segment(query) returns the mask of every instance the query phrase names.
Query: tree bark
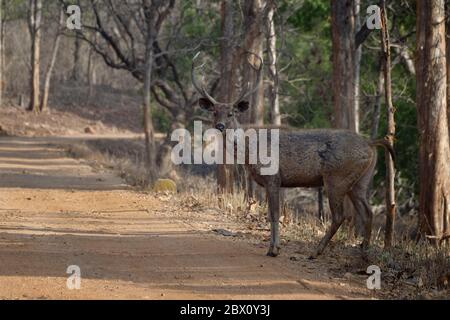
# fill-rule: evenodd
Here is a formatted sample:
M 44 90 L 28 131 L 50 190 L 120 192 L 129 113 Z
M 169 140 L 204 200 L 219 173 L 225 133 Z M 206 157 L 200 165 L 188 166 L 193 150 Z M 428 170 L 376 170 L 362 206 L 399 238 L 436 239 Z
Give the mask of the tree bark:
M 79 72 L 80 68 L 80 54 L 81 42 L 79 38 L 80 37 L 75 37 L 74 44 L 74 48 L 73 65 L 72 69 L 71 80 L 75 81 L 76 82 L 80 80 Z
M 29 109 L 30 111 L 39 112 L 40 100 L 40 49 L 41 29 L 42 7 L 42 0 L 29 0 L 30 9 L 29 16 L 29 27 L 31 42 L 31 77 L 30 100 Z
M 92 95 L 93 95 L 94 87 L 97 83 L 97 77 L 96 70 L 97 68 L 94 49 L 92 47 L 89 47 L 88 59 L 87 68 L 87 74 L 88 94 L 86 100 L 86 105 L 89 105 Z M 92 38 L 93 43 L 97 43 L 97 34 L 94 34 Z
M 274 16 L 276 5 L 273 0 L 268 0 L 266 6 L 266 39 L 267 45 L 268 67 L 269 87 L 268 85 L 269 107 L 269 119 L 271 124 L 276 125 L 281 125 L 281 116 L 280 111 L 278 90 L 279 86 L 279 79 L 277 65 L 277 47 L 276 49 L 277 38 L 274 20 Z
M 373 112 L 371 124 L 371 132 L 370 136 L 372 140 L 377 139 L 378 135 L 382 99 L 384 91 L 384 69 L 383 65 L 384 58 L 380 55 L 379 71 L 378 75 L 375 100 Z
M 3 0 L 0 0 L 0 108 L 3 104 L 3 100 L 4 82 L 4 30 L 3 9 Z
M 243 60 L 243 78 L 250 83 L 250 89 L 256 85 L 256 74 L 248 62 L 256 66 L 258 59 L 254 54 L 262 58 L 263 52 L 263 13 L 262 0 L 245 0 L 243 9 L 244 17 L 244 52 L 242 56 Z M 250 111 L 241 115 L 241 122 L 253 124 L 260 126 L 264 125 L 264 88 L 263 81 L 261 81 L 257 90 L 248 98 L 250 103 Z M 262 193 L 262 188 L 259 188 L 252 178 L 247 172 L 247 188 L 246 193 L 248 199 L 255 198 L 263 199 Z M 253 55 L 248 55 L 244 53 L 253 53 Z
M 93 59 L 94 54 L 92 48 L 89 49 L 87 68 L 87 76 L 88 94 L 86 100 L 86 105 L 88 105 L 92 96 L 93 92 L 93 87 L 95 84 L 95 66 L 94 57 Z
M 165 177 L 170 177 L 173 170 L 173 164 L 171 160 L 171 152 L 173 147 L 175 143 L 171 139 L 172 132 L 178 129 L 184 129 L 187 122 L 186 115 L 183 110 L 176 110 L 177 114 L 173 116 L 175 120 L 173 122 L 169 131 L 168 131 L 164 141 L 158 149 L 158 155 L 156 160 L 156 164 L 158 168 L 159 176 L 164 178 Z
M 331 6 L 332 42 L 333 80 L 332 84 L 333 88 L 333 126 L 336 128 L 352 130 L 356 132 L 358 128 L 356 110 L 356 77 L 357 73 L 356 66 L 358 65 L 355 41 L 356 28 L 355 15 L 355 0 L 331 0 Z M 344 208 L 348 229 L 349 236 L 353 238 L 355 231 L 354 227 L 360 225 L 353 206 L 349 197 L 345 197 L 344 204 Z
M 58 30 L 56 32 L 52 51 L 51 58 L 47 67 L 45 76 L 44 89 L 41 102 L 40 109 L 41 112 L 46 111 L 48 106 L 48 100 L 50 87 L 50 83 L 53 71 L 58 53 L 60 41 L 62 33 L 61 33 L 63 26 L 65 14 L 63 9 L 60 10 Z
M 261 0 L 245 0 L 244 5 L 244 33 L 245 31 L 244 44 L 243 64 L 244 70 L 244 79 L 250 83 L 250 87 L 253 88 L 256 84 L 256 75 L 253 69 L 247 64 L 247 58 L 251 64 L 256 65 L 258 60 L 258 58 L 254 55 L 246 55 L 245 52 L 252 53 L 262 57 L 263 51 L 263 34 L 262 30 L 263 24 L 263 9 Z M 264 125 L 264 86 L 262 80 L 258 89 L 249 97 L 250 107 L 250 113 L 246 113 L 244 119 L 244 123 L 250 123 L 258 125 Z
M 149 185 L 154 181 L 156 172 L 156 150 L 154 138 L 154 128 L 152 120 L 151 103 L 151 93 L 152 73 L 154 56 L 153 58 L 153 46 L 154 38 L 151 30 L 147 30 L 148 33 L 146 41 L 145 66 L 144 74 L 143 95 L 143 116 L 145 140 L 147 169 L 147 181 Z
M 384 70 L 385 98 L 387 110 L 387 133 L 386 138 L 391 147 L 394 148 L 395 130 L 395 109 L 393 105 L 392 98 L 391 71 L 391 54 L 389 34 L 387 23 L 387 17 L 385 0 L 381 0 L 382 36 L 382 50 L 384 58 Z M 395 169 L 393 160 L 388 152 L 385 152 L 386 172 L 386 211 L 385 241 L 384 244 L 386 249 L 392 246 L 394 241 L 394 226 L 396 214 L 395 181 Z
M 448 122 L 449 134 L 450 136 L 450 62 L 448 61 L 450 58 L 450 1 L 446 0 L 445 2 L 446 6 L 446 46 L 447 68 L 447 118 Z
M 332 25 L 332 44 L 333 66 L 333 87 L 334 127 L 357 131 L 357 127 L 355 105 L 355 62 L 356 58 L 355 41 L 355 27 L 354 0 L 331 0 L 332 13 L 331 17 Z
M 71 74 L 70 79 L 76 82 L 80 81 L 80 69 L 81 71 L 80 62 L 80 58 L 81 42 L 80 38 L 76 36 L 74 39 L 73 61 L 72 71 Z M 77 0 L 76 4 L 80 7 L 80 0 Z
M 400 54 L 400 56 L 410 75 L 415 76 L 416 74 L 415 68 L 414 61 L 410 54 L 408 47 L 406 45 L 402 45 L 401 47 L 396 46 L 394 49 L 399 56 Z
M 417 0 L 417 58 L 416 62 L 417 84 L 417 111 L 420 140 L 419 147 L 420 186 L 419 209 L 419 228 L 421 236 L 430 239 L 434 244 L 438 244 L 444 237 L 449 235 L 450 197 L 450 166 L 449 133 L 447 115 L 447 89 L 446 84 L 447 72 L 445 26 L 445 9 L 444 0 Z
M 219 96 L 221 101 L 232 101 L 236 94 L 235 84 L 237 83 L 237 65 L 238 63 L 236 51 L 234 44 L 235 28 L 234 22 L 235 10 L 233 1 L 223 0 L 221 4 L 221 15 L 222 23 L 221 27 L 222 31 L 221 52 L 221 62 L 220 66 L 221 74 L 221 78 Z M 217 167 L 217 177 L 218 193 L 232 193 L 234 188 L 234 171 L 232 166 L 224 164 L 219 164 Z
M 353 109 L 355 120 L 354 128 L 356 132 L 359 132 L 360 123 L 359 119 L 360 103 L 360 74 L 362 54 L 362 46 L 355 47 L 355 59 L 354 66 L 355 76 L 354 91 L 355 89 L 354 98 L 354 105 Z M 361 0 L 354 0 L 355 26 L 355 30 L 360 30 L 361 26 L 361 17 L 360 12 L 361 4 Z

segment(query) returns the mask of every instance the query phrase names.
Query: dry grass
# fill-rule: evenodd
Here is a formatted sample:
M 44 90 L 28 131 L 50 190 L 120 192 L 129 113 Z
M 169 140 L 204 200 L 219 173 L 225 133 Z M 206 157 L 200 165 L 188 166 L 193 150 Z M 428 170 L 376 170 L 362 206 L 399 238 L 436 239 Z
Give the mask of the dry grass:
M 142 161 L 138 159 L 131 159 L 127 157 L 118 157 L 110 153 L 104 153 L 86 143 L 77 143 L 67 147 L 67 151 L 71 157 L 87 160 L 92 166 L 99 168 L 107 168 L 113 170 L 130 185 L 142 188 L 147 185 L 147 174 Z
M 434 298 L 439 299 L 450 299 L 450 247 L 433 247 L 428 243 L 409 240 L 399 242 L 395 247 L 390 250 L 384 251 L 379 251 L 375 258 L 375 262 L 384 272 L 383 281 L 388 285 L 389 289 L 384 291 L 384 296 L 408 299 L 430 299 Z

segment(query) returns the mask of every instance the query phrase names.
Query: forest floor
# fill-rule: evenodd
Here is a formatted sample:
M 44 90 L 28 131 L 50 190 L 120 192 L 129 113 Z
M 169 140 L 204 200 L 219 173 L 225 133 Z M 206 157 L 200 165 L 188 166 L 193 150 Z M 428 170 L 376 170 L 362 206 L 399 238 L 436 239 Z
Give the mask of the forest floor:
M 216 197 L 214 179 L 201 168 L 180 168 L 177 180 L 179 193 L 173 195 L 153 193 L 144 189 L 145 167 L 142 161 L 143 147 L 140 126 L 139 103 L 123 93 L 110 93 L 99 90 L 88 107 L 83 100 L 82 88 L 77 92 L 57 89 L 59 106 L 41 114 L 30 113 L 17 106 L 1 106 L 0 111 L 0 299 L 216 299 L 371 299 L 448 299 L 450 295 L 450 261 L 445 254 L 435 254 L 426 247 L 420 248 L 408 240 L 409 226 L 415 226 L 414 216 L 398 216 L 397 227 L 404 226 L 404 231 L 398 233 L 399 244 L 392 253 L 382 251 L 383 214 L 375 214 L 374 241 L 369 263 L 360 258 L 359 240 L 350 236 L 348 231 L 340 230 L 322 255 L 312 262 L 307 258 L 322 236 L 327 225 L 317 220 L 315 193 L 310 190 L 292 190 L 291 204 L 301 209 L 292 216 L 283 217 L 281 228 L 282 254 L 276 258 L 265 257 L 268 246 L 269 227 L 264 206 L 248 207 L 242 197 L 225 199 Z M 382 289 L 375 291 L 366 289 L 368 265 L 380 266 L 382 273 Z M 66 285 L 68 277 L 67 268 L 72 265 L 80 266 L 81 290 L 69 290 Z M 82 100 L 73 102 L 74 98 L 63 100 L 69 94 Z
M 132 189 L 110 171 L 93 168 L 85 161 L 68 157 L 66 152 L 56 145 L 71 143 L 76 138 L 38 137 L 1 137 L 0 145 L 0 298 L 7 299 L 257 299 L 346 299 L 371 298 L 371 293 L 366 287 L 367 274 L 357 277 L 330 273 L 330 256 L 311 261 L 307 260 L 308 252 L 297 254 L 287 245 L 280 257 L 274 258 L 266 257 L 267 242 L 253 237 L 236 237 L 213 231 L 218 229 L 239 230 L 238 226 L 213 210 L 199 212 L 185 207 L 176 199 L 177 195 L 160 195 Z M 66 284 L 69 275 L 66 270 L 72 265 L 79 266 L 81 273 L 81 290 L 69 290 Z

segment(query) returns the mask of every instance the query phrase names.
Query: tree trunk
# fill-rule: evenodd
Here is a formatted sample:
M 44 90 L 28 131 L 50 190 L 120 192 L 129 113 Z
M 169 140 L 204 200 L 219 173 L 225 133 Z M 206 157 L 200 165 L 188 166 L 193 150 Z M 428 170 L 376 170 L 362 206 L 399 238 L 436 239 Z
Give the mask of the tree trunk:
M 89 105 L 91 97 L 92 97 L 93 89 L 93 72 L 94 68 L 93 55 L 93 49 L 91 48 L 89 48 L 88 58 L 87 67 L 87 76 L 88 94 L 86 100 L 86 105 Z
M 332 44 L 333 66 L 333 87 L 334 127 L 357 131 L 357 127 L 355 105 L 355 62 L 356 58 L 355 41 L 355 27 L 354 0 L 331 0 L 332 12 Z
M 49 92 L 50 88 L 50 83 L 54 67 L 58 53 L 59 46 L 61 37 L 61 30 L 60 30 L 63 26 L 65 15 L 64 11 L 62 8 L 60 11 L 59 24 L 58 29 L 56 32 L 55 38 L 53 46 L 51 58 L 46 71 L 45 78 L 44 89 L 40 109 L 41 112 L 47 110 Z
M 401 47 L 395 46 L 397 47 L 394 47 L 395 52 L 401 57 L 401 59 L 406 67 L 411 76 L 415 76 L 416 74 L 415 68 L 414 61 L 410 54 L 409 49 L 407 45 L 401 45 Z
M 243 9 L 244 19 L 244 42 L 243 46 L 244 52 L 242 56 L 243 62 L 243 80 L 250 83 L 250 89 L 256 85 L 256 74 L 253 68 L 249 66 L 249 62 L 254 65 L 257 65 L 258 58 L 254 54 L 262 58 L 263 52 L 263 8 L 261 0 L 245 0 Z M 249 112 L 242 114 L 240 119 L 242 123 L 253 124 L 260 126 L 264 124 L 264 88 L 263 81 L 261 81 L 257 90 L 252 95 L 248 97 L 250 104 Z M 254 181 L 247 171 L 246 196 L 249 199 L 255 198 L 260 199 L 265 199 L 262 195 L 262 189 Z M 253 53 L 253 55 L 248 55 L 244 53 Z
M 276 6 L 273 0 L 269 0 L 266 5 L 266 40 L 267 44 L 268 66 L 268 70 L 269 84 L 268 88 L 269 104 L 269 119 L 271 124 L 276 125 L 281 125 L 281 117 L 279 103 L 279 97 L 278 93 L 279 83 L 279 79 L 277 65 L 277 51 L 276 47 L 277 37 L 275 28 L 274 17 Z
M 30 9 L 29 16 L 29 27 L 31 42 L 31 77 L 30 100 L 29 109 L 30 111 L 39 112 L 40 100 L 39 101 L 40 93 L 40 48 L 41 28 L 42 6 L 42 0 L 29 0 Z
M 354 98 L 354 105 L 353 109 L 355 120 L 354 128 L 356 132 L 359 132 L 359 128 L 360 124 L 359 125 L 360 96 L 360 74 L 362 54 L 362 50 L 363 46 L 361 45 L 356 48 L 355 57 L 354 68 L 355 74 L 354 91 L 355 89 Z M 355 26 L 355 30 L 360 30 L 361 26 L 361 20 L 360 11 L 361 3 L 360 5 L 361 0 L 355 0 L 354 2 Z
M 221 6 L 222 31 L 221 52 L 221 62 L 220 66 L 221 72 L 221 78 L 219 96 L 221 101 L 232 101 L 236 94 L 235 86 L 237 78 L 237 57 L 234 43 L 235 29 L 234 21 L 235 11 L 233 1 L 223 0 Z M 233 192 L 234 186 L 234 171 L 232 166 L 223 164 L 221 165 L 217 165 L 217 176 L 218 192 L 221 193 L 226 192 L 230 193 Z
M 244 5 L 244 30 L 245 34 L 244 43 L 244 51 L 255 54 L 262 58 L 263 50 L 263 34 L 262 30 L 263 24 L 262 20 L 263 16 L 262 0 L 245 0 Z M 244 123 L 250 123 L 258 125 L 264 125 L 264 86 L 262 80 L 258 89 L 249 97 L 250 107 L 250 112 L 245 114 L 247 116 L 243 117 Z M 250 83 L 250 87 L 253 88 L 256 83 L 256 74 L 253 69 L 253 68 L 248 65 L 247 58 L 252 65 L 257 65 L 258 58 L 254 55 L 249 55 L 243 54 L 244 79 Z
M 80 79 L 80 69 L 81 71 L 80 64 L 80 56 L 81 42 L 80 38 L 76 36 L 74 40 L 73 62 L 72 72 L 70 77 L 72 81 L 78 82 Z M 80 7 L 80 0 L 77 0 L 76 4 Z
M 94 50 L 91 46 L 89 49 L 88 57 L 87 70 L 87 74 L 88 94 L 86 100 L 86 105 L 89 105 L 93 92 L 95 86 L 97 82 L 96 77 L 96 71 L 95 54 Z M 97 37 L 95 33 L 93 42 L 96 43 L 97 39 L 96 40 Z
M 384 60 L 382 56 L 380 56 L 379 72 L 378 76 L 375 101 L 373 112 L 371 126 L 371 132 L 370 136 L 372 140 L 374 140 L 378 137 L 378 133 L 380 118 L 381 107 L 382 99 L 384 91 L 384 75 L 383 60 Z
M 355 22 L 355 0 L 331 0 L 332 43 L 333 73 L 332 79 L 333 93 L 333 126 L 336 128 L 352 130 L 356 132 L 358 130 L 357 117 L 355 107 L 357 106 L 355 96 L 357 92 L 355 79 L 357 74 L 356 65 L 358 64 L 356 51 L 355 40 L 356 29 Z M 349 197 L 345 197 L 344 204 L 344 210 L 346 218 L 349 237 L 353 237 L 355 233 L 354 227 L 360 225 Z
M 420 234 L 436 244 L 444 237 L 449 235 L 450 197 L 450 166 L 449 133 L 447 115 L 447 90 L 446 85 L 447 69 L 446 62 L 445 11 L 444 0 L 417 0 L 417 58 L 416 62 L 417 84 L 417 107 L 418 125 L 420 137 L 419 144 L 420 189 L 419 206 L 419 224 Z
M 0 107 L 3 106 L 3 101 L 4 81 L 4 30 L 3 9 L 3 0 L 0 0 Z
M 386 138 L 391 147 L 394 148 L 395 130 L 395 120 L 394 116 L 395 110 L 392 100 L 391 71 L 391 54 L 389 34 L 387 23 L 387 17 L 385 1 L 381 0 L 382 35 L 382 50 L 384 57 L 384 70 L 385 98 L 387 110 L 387 133 Z M 386 216 L 385 237 L 384 248 L 388 248 L 392 246 L 394 241 L 394 227 L 396 212 L 395 183 L 395 169 L 393 160 L 388 152 L 385 152 L 386 174 Z
M 150 29 L 148 33 L 146 41 L 145 66 L 144 74 L 143 97 L 143 116 L 146 152 L 147 172 L 147 179 L 149 186 L 154 181 L 156 174 L 156 150 L 154 138 L 154 129 L 152 121 L 151 102 L 151 93 L 152 73 L 154 56 L 153 58 L 153 46 L 154 38 Z
M 371 122 L 371 127 L 370 136 L 371 140 L 376 140 L 378 137 L 379 125 L 380 121 L 381 109 L 382 100 L 384 92 L 384 57 L 381 52 L 379 60 L 378 73 L 378 77 L 376 87 L 376 93 L 375 100 Z M 376 168 L 373 168 L 371 175 L 371 179 L 369 187 L 367 191 L 367 198 L 370 199 L 371 191 L 373 187 L 373 179 Z
M 450 1 L 446 0 L 446 46 L 447 68 L 447 118 L 448 122 L 449 134 L 450 136 L 450 62 L 448 61 L 450 58 Z
M 74 44 L 73 68 L 72 69 L 71 80 L 78 82 L 80 79 L 79 73 L 80 67 L 80 58 L 81 40 L 78 38 L 80 37 L 75 37 Z
M 171 138 L 172 132 L 178 129 L 184 129 L 186 122 L 186 114 L 182 109 L 178 109 L 175 111 L 179 114 L 173 114 L 173 119 L 176 119 L 172 123 L 170 130 L 168 131 L 165 139 L 158 149 L 158 155 L 156 160 L 156 164 L 158 168 L 158 172 L 160 177 L 169 177 L 173 171 L 173 164 L 171 158 L 171 153 L 172 149 L 175 144 Z

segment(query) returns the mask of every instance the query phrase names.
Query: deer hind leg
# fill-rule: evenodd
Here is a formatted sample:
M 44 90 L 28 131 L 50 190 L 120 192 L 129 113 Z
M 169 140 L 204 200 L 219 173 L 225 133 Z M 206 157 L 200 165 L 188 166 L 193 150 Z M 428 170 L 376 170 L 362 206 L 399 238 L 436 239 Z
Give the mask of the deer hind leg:
M 270 246 L 268 251 L 267 256 L 275 257 L 279 255 L 280 247 L 279 223 L 280 211 L 280 185 L 275 181 L 270 183 L 266 187 L 266 191 L 268 198 L 269 216 L 271 228 Z
M 364 227 L 364 239 L 361 245 L 362 253 L 363 257 L 367 259 L 367 252 L 370 245 L 371 239 L 372 227 L 373 213 L 367 198 L 367 190 L 366 185 L 363 181 L 359 181 L 353 188 L 350 192 L 349 195 L 363 223 Z
M 368 203 L 364 195 L 357 191 L 352 190 L 350 193 L 350 197 L 355 207 L 357 212 L 361 218 L 364 228 L 364 239 L 361 245 L 362 253 L 363 257 L 367 259 L 367 251 L 369 247 L 371 238 L 372 220 L 372 212 Z
M 362 253 L 363 257 L 367 260 L 367 252 L 370 245 L 371 239 L 372 228 L 373 214 L 371 207 L 368 200 L 369 194 L 368 190 L 371 182 L 377 159 L 375 152 L 374 155 L 368 167 L 364 173 L 361 177 L 355 184 L 352 189 L 349 193 L 349 196 L 353 203 L 363 223 L 364 227 L 364 239 L 361 245 Z
M 340 187 L 335 187 L 331 184 L 326 184 L 326 188 L 328 193 L 329 201 L 330 208 L 332 216 L 332 222 L 324 237 L 323 237 L 315 251 L 309 258 L 314 259 L 322 253 L 329 242 L 335 234 L 344 221 L 344 214 L 343 210 L 344 206 L 344 199 L 345 193 L 340 191 Z

